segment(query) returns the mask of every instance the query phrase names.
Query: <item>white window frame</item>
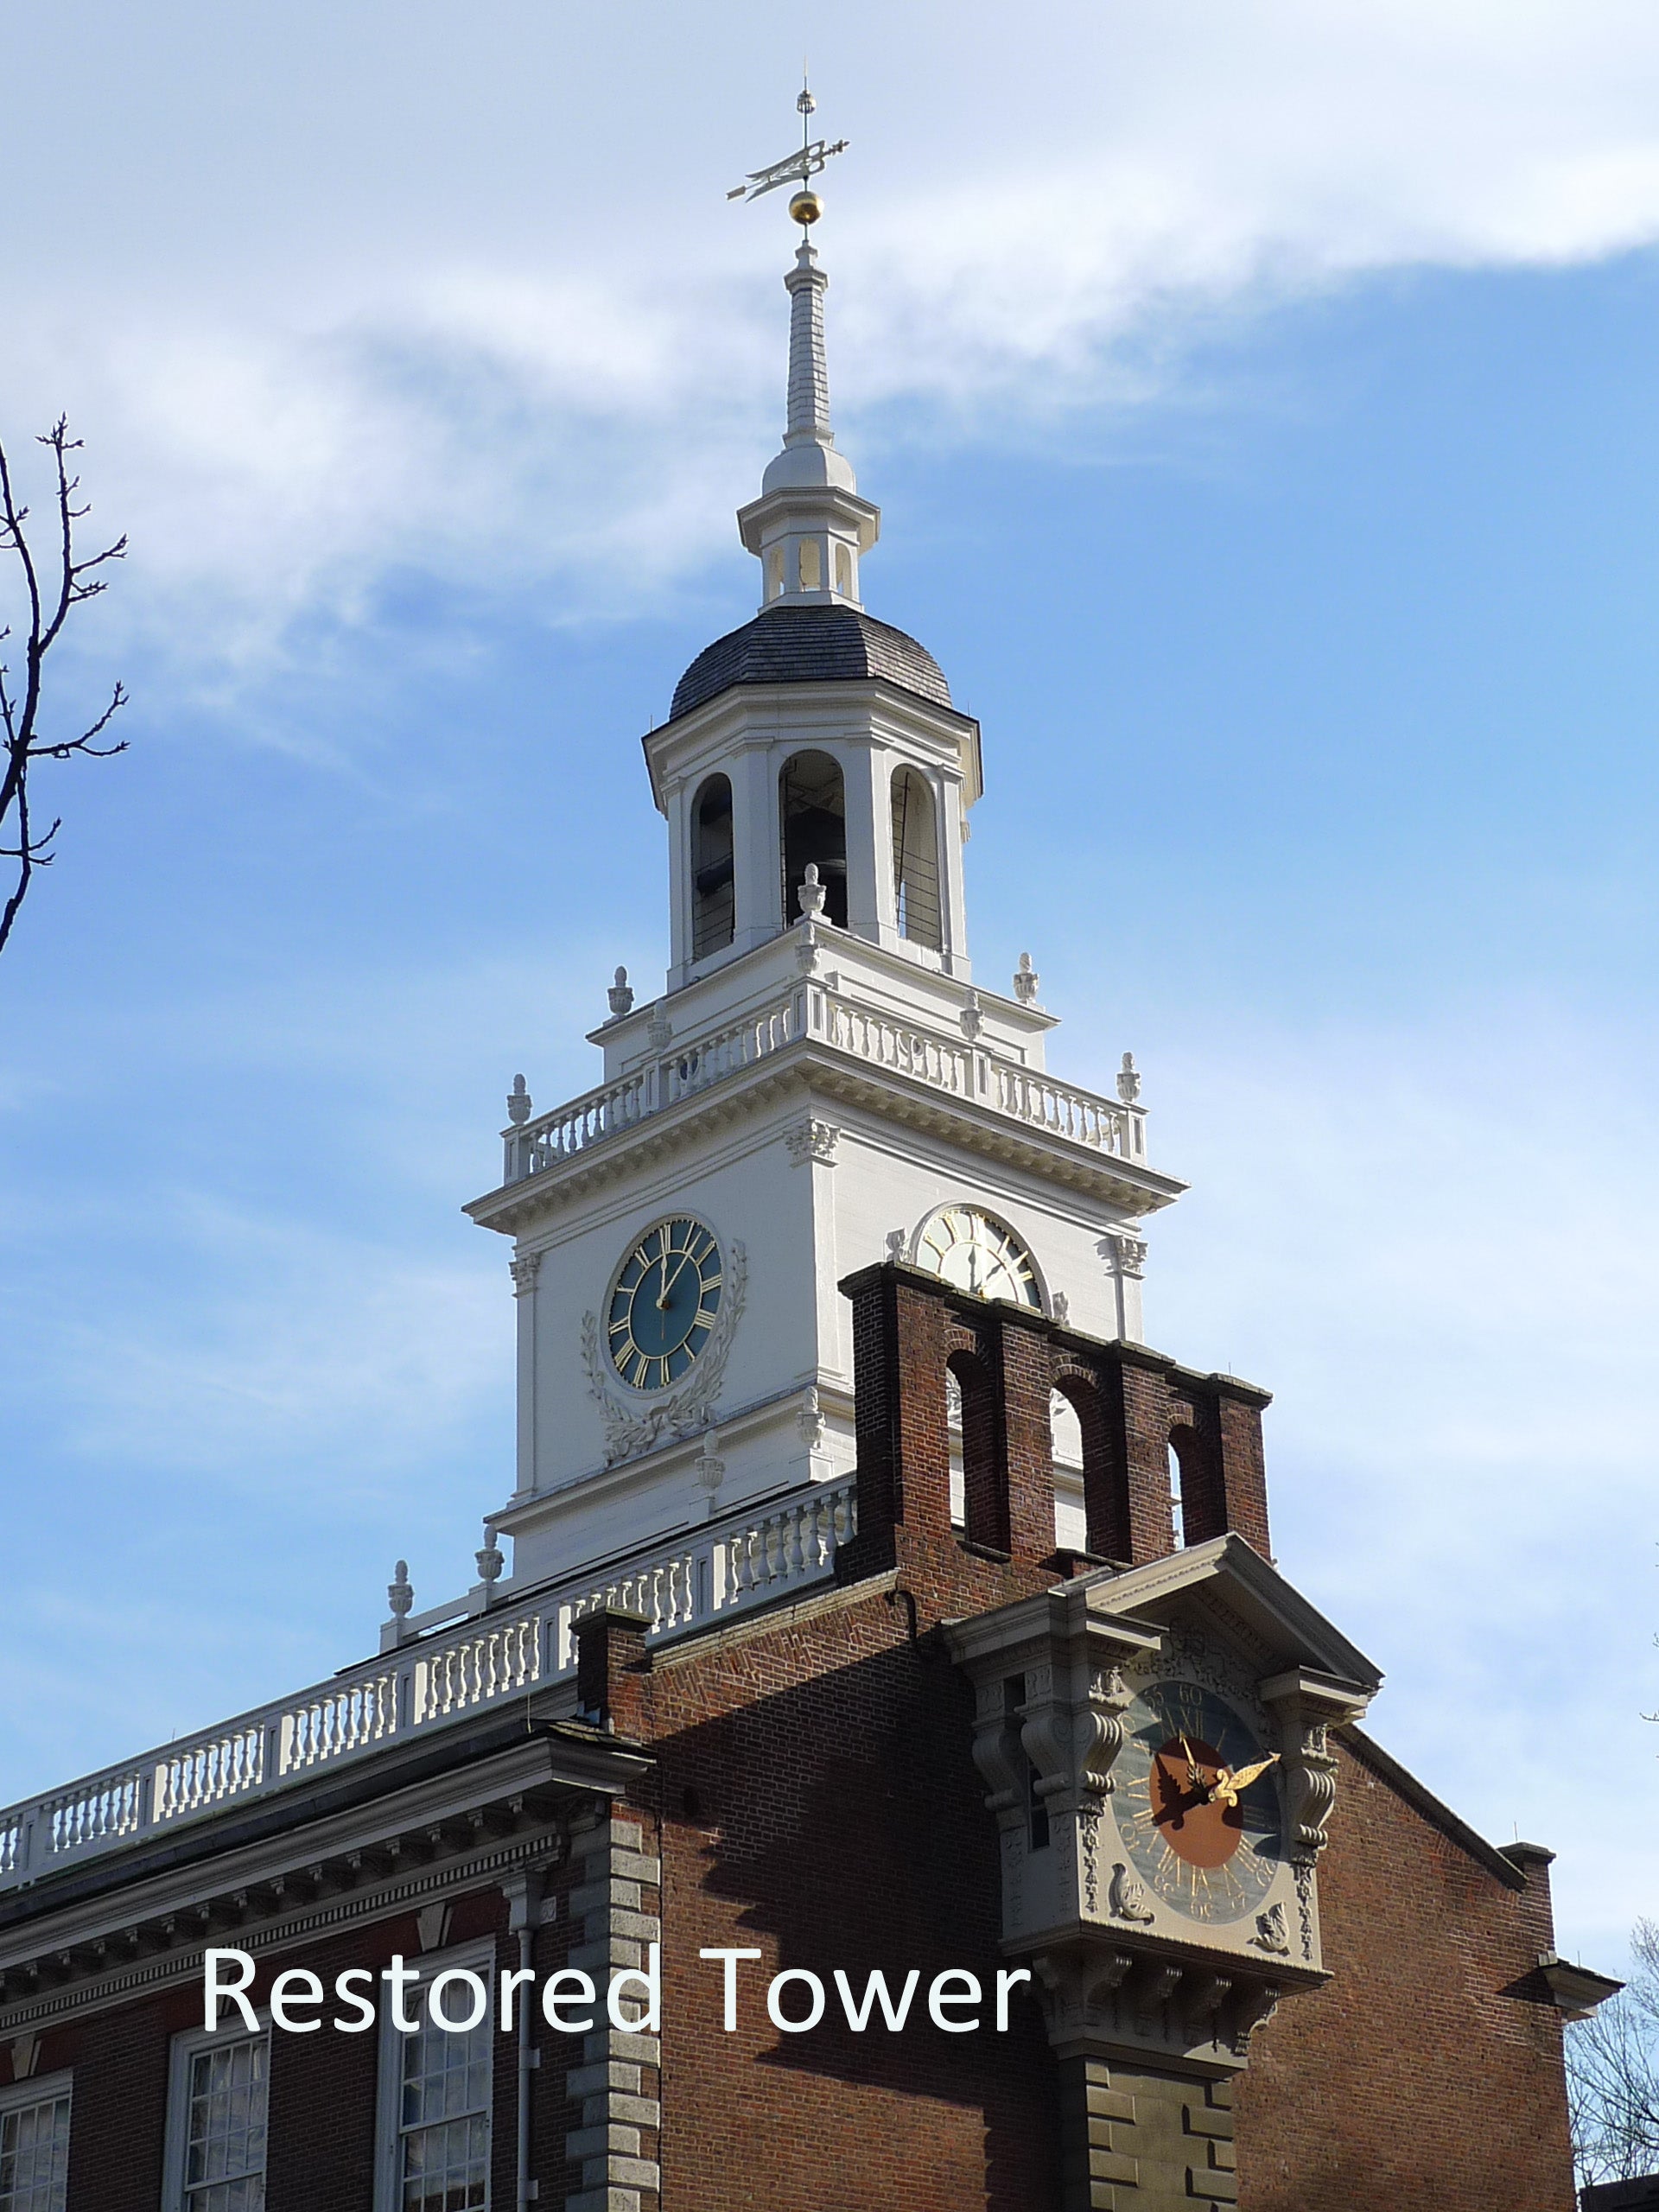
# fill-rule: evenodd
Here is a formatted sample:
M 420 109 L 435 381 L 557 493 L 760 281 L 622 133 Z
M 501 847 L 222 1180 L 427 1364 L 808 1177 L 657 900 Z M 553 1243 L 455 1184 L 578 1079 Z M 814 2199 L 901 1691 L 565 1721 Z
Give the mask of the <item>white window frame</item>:
M 374 2212 L 403 2212 L 402 2150 L 404 2132 L 401 2122 L 405 2049 L 410 2040 L 393 2023 L 391 1985 L 382 1981 L 377 1993 L 378 2048 L 378 2138 Z M 424 2018 L 426 1986 L 439 1975 L 455 1969 L 474 1972 L 482 1980 L 489 2001 L 482 2024 L 487 2029 L 488 2076 L 484 2108 L 487 2136 L 483 2212 L 491 2206 L 494 2146 L 495 2047 L 499 1996 L 496 1944 L 489 1937 L 450 1949 L 405 1959 L 405 1965 L 418 1971 L 420 1982 L 404 1986 L 402 2001 L 406 2018 Z M 445 2010 L 453 2016 L 461 2006 L 461 1991 L 452 1989 L 445 1992 Z M 515 2005 L 534 1999 L 532 1990 L 515 1991 Z
M 270 2152 L 270 2094 L 271 2075 L 272 2039 L 269 2012 L 256 2010 L 257 2031 L 248 2031 L 238 2005 L 221 1999 L 219 2027 L 210 2030 L 201 2027 L 176 2033 L 171 2040 L 164 2151 L 163 2212 L 190 2212 L 186 2187 L 191 2076 L 194 2059 L 205 2051 L 262 2037 L 266 2046 L 266 2161 L 261 2180 L 269 2183 Z
M 56 2102 L 61 2097 L 70 2101 L 71 2150 L 73 2146 L 73 2109 L 72 2070 L 65 2069 L 49 2075 L 25 2079 L 0 2089 L 0 2120 L 9 2113 L 36 2105 Z M 66 2158 L 66 2189 L 67 2177 L 67 2161 Z

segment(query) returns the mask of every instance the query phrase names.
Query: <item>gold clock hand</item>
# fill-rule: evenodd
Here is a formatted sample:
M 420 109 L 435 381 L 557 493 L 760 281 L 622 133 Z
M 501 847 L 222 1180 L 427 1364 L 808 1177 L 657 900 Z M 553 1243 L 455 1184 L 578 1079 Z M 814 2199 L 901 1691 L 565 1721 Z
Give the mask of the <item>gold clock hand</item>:
M 662 1262 L 664 1277 L 663 1294 L 656 1302 L 658 1310 L 664 1311 L 673 1287 L 693 1255 L 688 1248 L 671 1280 L 666 1274 L 666 1254 Z
M 1223 1768 L 1218 1773 L 1213 1795 L 1228 1806 L 1236 1805 L 1239 1795 L 1277 1762 L 1281 1755 L 1275 1752 L 1236 1771 Z
M 1205 1787 L 1197 1760 L 1185 1734 L 1182 1733 L 1179 1738 L 1187 1762 L 1189 1788 L 1198 1789 Z

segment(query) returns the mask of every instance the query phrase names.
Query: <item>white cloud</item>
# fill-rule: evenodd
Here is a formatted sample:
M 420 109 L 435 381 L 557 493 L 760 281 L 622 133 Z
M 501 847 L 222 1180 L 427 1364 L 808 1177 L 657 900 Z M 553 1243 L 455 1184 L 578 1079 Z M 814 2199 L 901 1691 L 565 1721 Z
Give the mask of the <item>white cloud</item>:
M 721 205 L 720 185 L 788 134 L 768 86 L 794 36 L 755 9 L 710 18 L 652 4 L 554 21 L 516 0 L 489 9 L 474 54 L 458 51 L 432 10 L 363 9 L 314 83 L 276 71 L 253 30 L 202 48 L 184 0 L 159 10 L 154 50 L 118 77 L 118 26 L 86 0 L 110 79 L 87 86 L 87 158 L 58 217 L 77 251 L 22 257 L 4 351 L 16 415 L 69 400 L 97 440 L 92 471 L 102 508 L 134 531 L 129 613 L 196 661 L 259 660 L 309 611 L 353 621 L 391 570 L 416 569 L 470 589 L 543 590 L 556 615 L 639 601 L 730 543 L 730 507 L 748 491 L 776 428 L 788 233 L 773 200 L 741 212 Z M 820 123 L 853 137 L 826 226 L 838 388 L 866 413 L 902 398 L 989 430 L 1105 393 L 1124 401 L 1161 382 L 1193 325 L 1384 269 L 1573 260 L 1649 242 L 1659 231 L 1659 19 L 1622 1 L 1325 6 L 1200 0 L 1154 12 L 1073 0 L 1048 12 L 1042 37 L 1012 37 L 1001 9 L 849 5 L 825 31 Z M 57 192 L 60 164 L 18 161 L 20 176 Z

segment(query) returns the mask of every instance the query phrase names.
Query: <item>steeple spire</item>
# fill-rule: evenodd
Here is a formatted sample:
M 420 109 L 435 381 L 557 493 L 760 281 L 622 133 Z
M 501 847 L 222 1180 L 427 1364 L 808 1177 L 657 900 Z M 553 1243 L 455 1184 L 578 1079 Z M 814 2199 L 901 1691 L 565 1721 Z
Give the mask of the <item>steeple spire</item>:
M 784 278 L 791 302 L 785 447 L 808 442 L 832 445 L 823 304 L 829 277 L 817 265 L 817 255 L 805 238 L 797 252 L 795 268 Z
M 830 145 L 807 137 L 816 102 L 804 85 L 796 104 L 804 118 L 801 150 L 753 174 L 728 197 L 753 199 L 790 181 L 799 181 L 789 204 L 790 215 L 802 226 L 802 242 L 784 282 L 791 301 L 785 429 L 782 449 L 764 472 L 760 498 L 738 512 L 742 542 L 763 563 L 763 608 L 779 601 L 858 606 L 858 561 L 879 537 L 880 510 L 858 496 L 852 464 L 836 448 L 830 418 L 823 302 L 829 281 L 808 233 L 823 213 L 822 199 L 807 183 L 846 143 Z

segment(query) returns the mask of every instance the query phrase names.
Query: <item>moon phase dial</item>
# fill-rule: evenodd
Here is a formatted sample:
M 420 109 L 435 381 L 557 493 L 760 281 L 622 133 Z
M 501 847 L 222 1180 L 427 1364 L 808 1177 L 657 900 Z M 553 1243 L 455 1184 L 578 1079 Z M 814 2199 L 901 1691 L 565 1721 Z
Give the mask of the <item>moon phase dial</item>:
M 1136 1872 L 1162 1901 L 1190 1918 L 1210 1923 L 1231 1923 L 1260 1908 L 1282 1859 L 1282 1830 L 1275 1765 L 1230 1703 L 1211 1691 L 1183 1681 L 1150 1683 L 1136 1695 L 1126 1717 L 1128 1732 L 1116 1764 L 1118 1830 Z M 1257 1770 L 1243 1788 L 1231 1779 Z
M 723 1286 L 723 1257 L 713 1232 L 692 1217 L 676 1216 L 653 1225 L 628 1253 L 614 1280 L 607 1313 L 607 1338 L 611 1361 L 621 1380 L 634 1389 L 654 1392 L 668 1387 L 686 1375 L 706 1346 L 718 1316 Z

